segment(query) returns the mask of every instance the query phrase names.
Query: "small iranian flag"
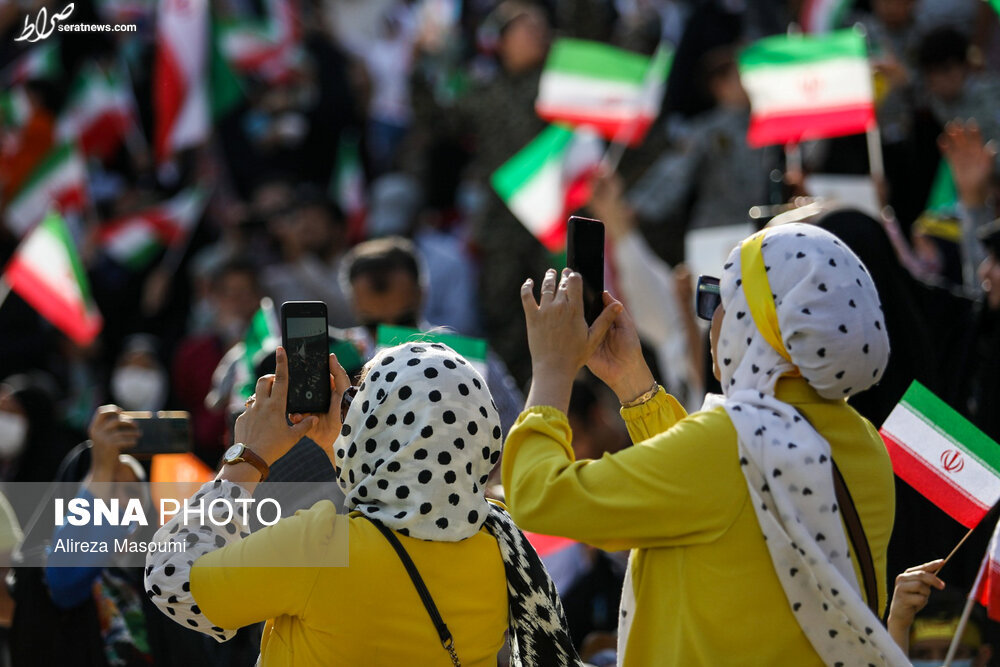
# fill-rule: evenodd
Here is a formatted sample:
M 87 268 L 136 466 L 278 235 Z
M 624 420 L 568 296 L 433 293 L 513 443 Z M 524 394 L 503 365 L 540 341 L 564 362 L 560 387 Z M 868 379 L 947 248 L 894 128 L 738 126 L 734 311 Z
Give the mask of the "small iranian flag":
M 812 34 L 820 34 L 827 33 L 841 26 L 844 22 L 853 4 L 853 0 L 806 0 L 803 4 L 800 11 L 800 23 L 803 31 Z
M 53 208 L 64 214 L 81 211 L 86 203 L 86 165 L 73 145 L 67 142 L 57 146 L 42 160 L 7 206 L 6 223 L 9 229 L 18 236 L 24 234 Z
M 32 307 L 79 345 L 84 346 L 92 342 L 102 328 L 102 319 L 92 300 L 87 277 L 66 223 L 59 215 L 53 212 L 48 215 L 20 245 L 3 273 L 3 280 Z
M 376 349 L 380 350 L 405 343 L 439 343 L 449 346 L 457 353 L 466 359 L 470 364 L 485 380 L 488 374 L 488 345 L 486 340 L 453 334 L 441 334 L 424 332 L 418 329 L 383 324 L 378 326 L 376 338 Z
M 131 124 L 137 121 L 131 94 L 123 77 L 111 70 L 106 72 L 92 64 L 81 71 L 72 87 L 66 107 L 59 121 L 57 131 L 60 138 L 67 141 L 76 140 L 84 154 L 91 155 L 104 159 L 110 156 L 122 142 Z
M 330 193 L 345 216 L 348 227 L 348 238 L 354 241 L 363 240 L 366 211 L 365 178 L 359 147 L 359 139 L 355 134 L 345 131 L 339 139 L 337 158 L 330 185 Z
M 41 79 L 48 80 L 56 78 L 61 72 L 60 52 L 58 42 L 53 40 L 37 45 L 14 61 L 4 72 L 3 80 L 9 85 L 22 84 L 28 81 Z
M 22 127 L 27 121 L 30 115 L 31 109 L 27 94 L 22 86 L 16 86 L 0 92 L 0 124 L 7 129 L 16 129 Z
M 225 58 L 241 73 L 253 73 L 270 83 L 276 83 L 287 79 L 294 71 L 301 56 L 299 23 L 292 0 L 265 0 L 267 15 L 263 20 L 231 22 L 220 25 L 220 47 Z
M 208 137 L 210 108 L 208 96 L 209 40 L 209 9 L 207 0 L 162 1 L 158 6 L 154 70 L 153 69 L 154 153 L 158 163 L 166 163 L 175 153 L 202 144 Z
M 983 571 L 981 575 L 983 579 L 978 592 L 978 602 L 986 608 L 988 617 L 993 621 L 1000 622 L 1000 522 L 998 522 L 989 544 Z
M 573 130 L 557 125 L 550 125 L 524 148 L 494 172 L 491 179 L 492 186 L 518 220 L 550 251 L 559 253 L 565 246 L 567 216 L 590 200 L 590 181 L 602 157 L 603 143 L 594 133 L 584 128 Z
M 544 119 L 576 126 L 585 125 L 592 126 L 605 138 L 632 145 L 639 144 L 658 114 L 666 80 L 672 60 L 672 51 L 663 44 L 649 57 L 597 42 L 565 38 L 559 40 L 552 46 L 541 77 L 535 111 Z
M 842 30 L 819 36 L 778 36 L 765 38 L 754 43 L 741 54 L 739 64 L 742 82 L 751 101 L 751 119 L 747 141 L 755 147 L 846 135 L 865 132 L 875 121 L 872 75 L 867 58 L 867 48 L 864 36 L 853 30 Z
M 883 424 L 880 432 L 889 452 L 895 473 L 954 519 L 969 528 L 975 527 L 1000 497 L 1000 447 L 919 383 L 914 382 Z
M 189 235 L 201 216 L 207 201 L 207 192 L 196 188 L 191 188 L 180 193 L 171 199 L 152 207 L 106 223 L 99 229 L 97 239 L 107 255 L 121 265 L 136 271 L 142 270 L 164 248 L 183 242 Z
M 245 399 L 252 394 L 257 380 L 256 373 L 257 366 L 265 355 L 276 349 L 281 340 L 281 332 L 278 316 L 272 300 L 268 297 L 264 297 L 260 303 L 260 307 L 252 318 L 244 339 L 244 348 L 243 363 L 245 368 L 246 380 L 239 388 L 239 395 Z

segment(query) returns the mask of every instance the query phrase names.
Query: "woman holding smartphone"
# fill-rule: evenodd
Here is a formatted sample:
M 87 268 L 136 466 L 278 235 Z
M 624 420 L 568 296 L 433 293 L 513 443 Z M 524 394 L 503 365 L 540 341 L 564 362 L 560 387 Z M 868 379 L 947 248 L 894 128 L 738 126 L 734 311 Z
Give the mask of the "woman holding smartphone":
M 484 484 L 502 449 L 499 417 L 483 378 L 465 359 L 443 344 L 416 342 L 384 350 L 367 363 L 356 395 L 344 370 L 330 354 L 331 409 L 323 415 L 286 415 L 288 364 L 285 349 L 277 348 L 275 375 L 261 378 L 234 430 L 238 445 L 217 477 L 194 496 L 191 503 L 249 499 L 271 465 L 306 434 L 328 451 L 351 514 L 341 516 L 327 499 L 250 535 L 238 515 L 220 527 L 210 522 L 184 528 L 177 517 L 164 525 L 153 539 L 186 543 L 184 553 L 158 553 L 147 558 L 146 589 L 155 604 L 177 622 L 225 642 L 241 626 L 265 620 L 260 665 L 494 665 L 507 633 L 511 644 L 511 665 L 563 666 L 580 664 L 565 627 L 565 617 L 554 586 L 537 555 L 503 509 L 485 500 Z
M 718 288 L 702 281 L 703 309 L 710 318 L 714 370 L 725 391 L 691 416 L 656 384 L 643 358 L 634 326 L 620 304 L 605 293 L 605 311 L 589 330 L 583 318 L 578 275 L 547 273 L 537 303 L 529 280 L 522 289 L 534 373 L 526 409 L 507 438 L 502 479 L 513 518 L 526 530 L 569 537 L 607 550 L 632 549 L 620 615 L 618 660 L 621 665 L 823 664 L 908 665 L 879 620 L 885 603 L 885 556 L 893 518 L 893 478 L 889 458 L 875 428 L 846 404 L 845 398 L 877 382 L 890 354 L 880 304 L 869 274 L 856 256 L 828 232 L 807 225 L 790 224 L 751 236 L 731 252 Z M 594 461 L 574 461 L 566 413 L 573 379 L 584 363 L 617 393 L 634 446 Z M 863 532 L 856 544 L 841 523 L 854 508 Z

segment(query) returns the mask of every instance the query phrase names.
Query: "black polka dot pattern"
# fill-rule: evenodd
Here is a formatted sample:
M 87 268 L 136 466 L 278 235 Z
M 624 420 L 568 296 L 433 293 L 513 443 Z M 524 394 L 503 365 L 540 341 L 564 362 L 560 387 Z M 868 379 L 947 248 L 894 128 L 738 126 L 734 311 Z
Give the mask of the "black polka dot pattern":
M 721 280 L 722 302 L 725 311 L 719 341 L 725 408 L 738 434 L 740 464 L 763 536 L 792 611 L 812 645 L 826 664 L 907 664 L 903 655 L 865 604 L 849 556 L 848 541 L 837 512 L 832 479 L 829 443 L 791 406 L 774 398 L 774 387 L 781 376 L 796 369 L 822 397 L 835 401 L 867 388 L 877 381 L 888 359 L 889 343 L 882 326 L 879 298 L 869 275 L 857 257 L 830 233 L 811 225 L 793 223 L 767 230 L 762 251 L 768 285 L 774 299 L 780 335 L 792 362 L 785 360 L 760 331 L 754 317 L 738 316 L 743 312 L 759 317 L 747 304 L 740 246 L 733 250 Z M 867 637 L 857 630 L 866 627 L 877 629 Z
M 176 552 L 157 552 L 148 554 L 144 583 L 147 595 L 153 603 L 170 618 L 183 626 L 203 633 L 220 642 L 227 641 L 235 635 L 236 631 L 215 626 L 203 615 L 191 592 L 190 575 L 192 565 L 200 556 L 239 541 L 249 535 L 248 527 L 241 522 L 241 512 L 234 512 L 231 522 L 218 525 L 208 520 L 202 526 L 183 526 L 180 515 L 176 516 L 157 531 L 152 538 L 154 542 L 182 542 L 185 548 Z M 214 480 L 203 485 L 195 496 L 207 507 L 217 498 L 238 499 L 251 497 L 242 487 L 227 481 Z M 229 515 L 218 505 L 214 517 L 221 524 Z
M 486 384 L 474 367 L 445 345 L 408 343 L 382 352 L 371 363 L 371 368 L 378 368 L 381 374 L 369 373 L 354 402 L 360 406 L 368 405 L 369 410 L 350 411 L 334 449 L 338 458 L 338 481 L 347 498 L 347 506 L 371 514 L 375 507 L 379 518 L 388 527 L 416 538 L 451 541 L 463 540 L 478 531 L 489 512 L 482 490 L 485 479 L 499 460 L 502 446 L 500 419 Z

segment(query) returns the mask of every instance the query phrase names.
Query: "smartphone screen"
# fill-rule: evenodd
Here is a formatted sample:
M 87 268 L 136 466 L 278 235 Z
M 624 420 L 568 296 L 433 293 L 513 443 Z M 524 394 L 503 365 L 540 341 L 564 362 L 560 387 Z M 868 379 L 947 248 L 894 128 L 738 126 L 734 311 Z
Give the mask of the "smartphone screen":
M 283 344 L 287 354 L 289 370 L 289 384 L 287 407 L 288 413 L 327 412 L 330 404 L 330 380 L 328 360 L 328 330 L 325 304 L 321 302 L 285 302 L 281 308 Z
M 184 453 L 192 450 L 192 437 L 189 413 L 182 411 L 162 411 L 157 413 L 143 412 L 122 412 L 123 416 L 128 418 L 139 428 L 140 436 L 135 448 L 127 452 L 136 456 L 170 453 Z
M 567 239 L 567 266 L 574 271 L 581 274 L 583 281 L 583 293 L 585 318 L 589 326 L 599 316 L 603 309 L 604 273 L 604 226 L 601 221 L 572 215 L 568 220 Z

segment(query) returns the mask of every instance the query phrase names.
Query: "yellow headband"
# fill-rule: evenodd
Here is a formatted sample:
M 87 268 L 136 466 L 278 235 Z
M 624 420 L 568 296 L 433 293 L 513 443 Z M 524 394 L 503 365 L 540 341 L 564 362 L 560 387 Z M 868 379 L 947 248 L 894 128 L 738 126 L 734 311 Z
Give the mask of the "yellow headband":
M 912 624 L 910 634 L 910 645 L 921 641 L 945 639 L 952 640 L 958 628 L 959 618 L 948 619 L 922 618 L 917 617 Z M 961 643 L 973 647 L 979 647 L 981 643 L 980 631 L 974 624 L 968 623 L 962 637 Z
M 740 252 L 742 287 L 754 323 L 765 339 L 780 356 L 790 363 L 794 363 L 783 343 L 777 316 L 775 303 L 769 283 L 762 253 L 762 244 L 767 230 L 762 230 L 742 241 Z M 798 368 L 784 375 L 795 377 L 800 375 Z

